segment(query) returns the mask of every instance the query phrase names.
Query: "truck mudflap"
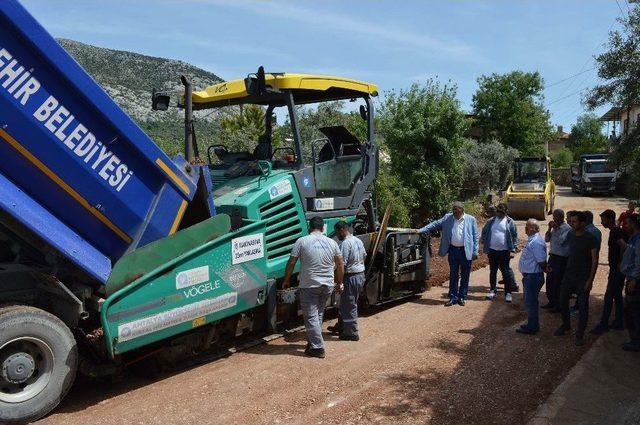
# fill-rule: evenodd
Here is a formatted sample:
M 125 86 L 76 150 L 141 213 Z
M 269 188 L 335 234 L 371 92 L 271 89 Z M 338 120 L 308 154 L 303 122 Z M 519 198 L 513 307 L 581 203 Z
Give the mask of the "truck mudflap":
M 265 223 L 260 221 L 249 224 L 233 232 L 229 232 L 230 220 L 228 215 L 219 215 L 200 224 L 181 231 L 170 237 L 152 244 L 122 258 L 115 268 L 112 276 L 106 286 L 108 296 L 101 309 L 101 318 L 107 350 L 110 357 L 138 348 L 251 309 L 264 304 L 267 296 L 267 274 L 264 246 Z

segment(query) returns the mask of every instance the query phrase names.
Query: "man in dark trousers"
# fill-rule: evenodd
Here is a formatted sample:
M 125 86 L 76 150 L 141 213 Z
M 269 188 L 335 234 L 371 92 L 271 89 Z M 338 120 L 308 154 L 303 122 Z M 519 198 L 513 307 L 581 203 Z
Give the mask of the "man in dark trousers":
M 620 270 L 620 265 L 623 251 L 626 247 L 628 236 L 626 232 L 616 225 L 616 213 L 612 210 L 608 209 L 600 214 L 602 225 L 609 230 L 608 247 L 608 256 L 609 270 L 607 286 L 604 298 L 604 304 L 601 318 L 599 324 L 592 329 L 591 333 L 596 334 L 600 334 L 610 329 L 620 330 L 624 329 L 623 320 L 623 290 L 625 277 Z M 609 325 L 609 318 L 615 301 L 615 313 L 613 322 Z
M 448 213 L 440 219 L 432 222 L 417 231 L 422 234 L 440 230 L 442 236 L 438 253 L 441 257 L 448 256 L 450 271 L 449 300 L 444 305 L 448 307 L 457 304 L 464 307 L 466 301 L 472 264 L 473 260 L 477 259 L 479 247 L 479 234 L 477 222 L 474 216 L 464 213 L 464 203 L 455 201 L 452 206 L 452 213 Z
M 621 262 L 621 270 L 626 279 L 625 284 L 625 324 L 629 333 L 630 341 L 624 344 L 622 348 L 628 351 L 640 352 L 640 221 L 639 216 L 634 214 L 628 218 L 628 223 L 631 234 Z
M 484 252 L 488 254 L 490 269 L 490 290 L 485 299 L 493 300 L 497 294 L 497 272 L 500 270 L 504 279 L 505 301 L 512 302 L 511 290 L 515 283 L 514 274 L 509 262 L 513 257 L 518 247 L 519 242 L 515 223 L 513 219 L 507 215 L 507 205 L 504 203 L 499 203 L 496 208 L 495 216 L 488 220 L 482 229 L 481 236 Z
M 358 300 L 360 292 L 362 291 L 365 280 L 365 266 L 366 252 L 363 242 L 349 232 L 349 225 L 344 221 L 339 221 L 334 227 L 339 243 L 339 247 L 342 253 L 345 271 L 344 272 L 344 287 L 340 295 L 340 299 L 338 323 L 334 326 L 329 326 L 328 330 L 333 333 L 338 333 L 341 340 L 354 341 L 359 341 L 358 322 Z
M 545 241 L 550 243 L 550 252 L 547 269 L 546 292 L 548 303 L 542 306 L 543 309 L 550 309 L 554 312 L 560 312 L 559 303 L 559 299 L 560 289 L 569 253 L 569 249 L 567 236 L 571 230 L 571 226 L 565 220 L 565 215 L 564 211 L 560 209 L 553 210 L 553 220 L 549 222 L 548 229 L 545 234 Z
M 598 266 L 599 256 L 599 247 L 596 238 L 590 233 L 586 231 L 587 219 L 584 212 L 578 211 L 572 217 L 573 232 L 570 232 L 568 238 L 570 251 L 560 293 L 560 305 L 563 324 L 555 331 L 554 336 L 560 336 L 564 335 L 571 330 L 570 319 L 569 300 L 572 293 L 576 292 L 579 308 L 575 344 L 580 347 L 585 344 L 584 336 L 588 319 L 588 299 Z
M 525 231 L 528 238 L 523 249 L 519 264 L 519 269 L 523 276 L 523 286 L 525 306 L 528 316 L 528 322 L 515 330 L 519 333 L 533 335 L 539 331 L 539 303 L 538 305 L 539 292 L 544 283 L 544 271 L 547 265 L 547 249 L 546 244 L 540 233 L 540 228 L 536 219 L 529 219 L 526 224 Z

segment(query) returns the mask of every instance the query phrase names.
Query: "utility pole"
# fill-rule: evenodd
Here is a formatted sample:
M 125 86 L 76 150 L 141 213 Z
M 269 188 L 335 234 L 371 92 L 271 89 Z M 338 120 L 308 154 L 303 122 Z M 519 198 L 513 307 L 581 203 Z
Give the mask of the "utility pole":
M 545 141 L 545 156 L 548 157 L 549 155 L 549 141 L 547 138 Z

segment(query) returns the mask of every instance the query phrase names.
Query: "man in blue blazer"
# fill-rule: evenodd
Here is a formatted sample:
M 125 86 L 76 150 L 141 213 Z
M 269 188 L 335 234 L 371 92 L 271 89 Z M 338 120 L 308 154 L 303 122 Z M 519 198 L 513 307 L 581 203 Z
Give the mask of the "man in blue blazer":
M 479 231 L 475 217 L 464 213 L 464 205 L 460 202 L 454 202 L 453 207 L 453 212 L 446 214 L 440 219 L 430 223 L 417 231 L 421 233 L 428 233 L 434 231 L 441 230 L 441 239 L 439 251 L 439 255 L 443 257 L 448 254 L 448 259 L 450 270 L 449 300 L 444 305 L 449 306 L 457 304 L 464 306 L 468 290 L 472 260 L 477 259 L 479 248 Z

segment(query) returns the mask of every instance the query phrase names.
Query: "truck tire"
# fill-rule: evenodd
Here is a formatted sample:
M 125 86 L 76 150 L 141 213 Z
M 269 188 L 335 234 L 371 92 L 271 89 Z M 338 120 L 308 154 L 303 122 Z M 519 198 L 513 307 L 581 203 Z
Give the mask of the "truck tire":
M 76 342 L 69 328 L 58 318 L 42 310 L 28 306 L 12 306 L 0 308 L 0 423 L 17 424 L 35 421 L 48 413 L 56 407 L 69 390 L 76 376 L 78 357 Z

